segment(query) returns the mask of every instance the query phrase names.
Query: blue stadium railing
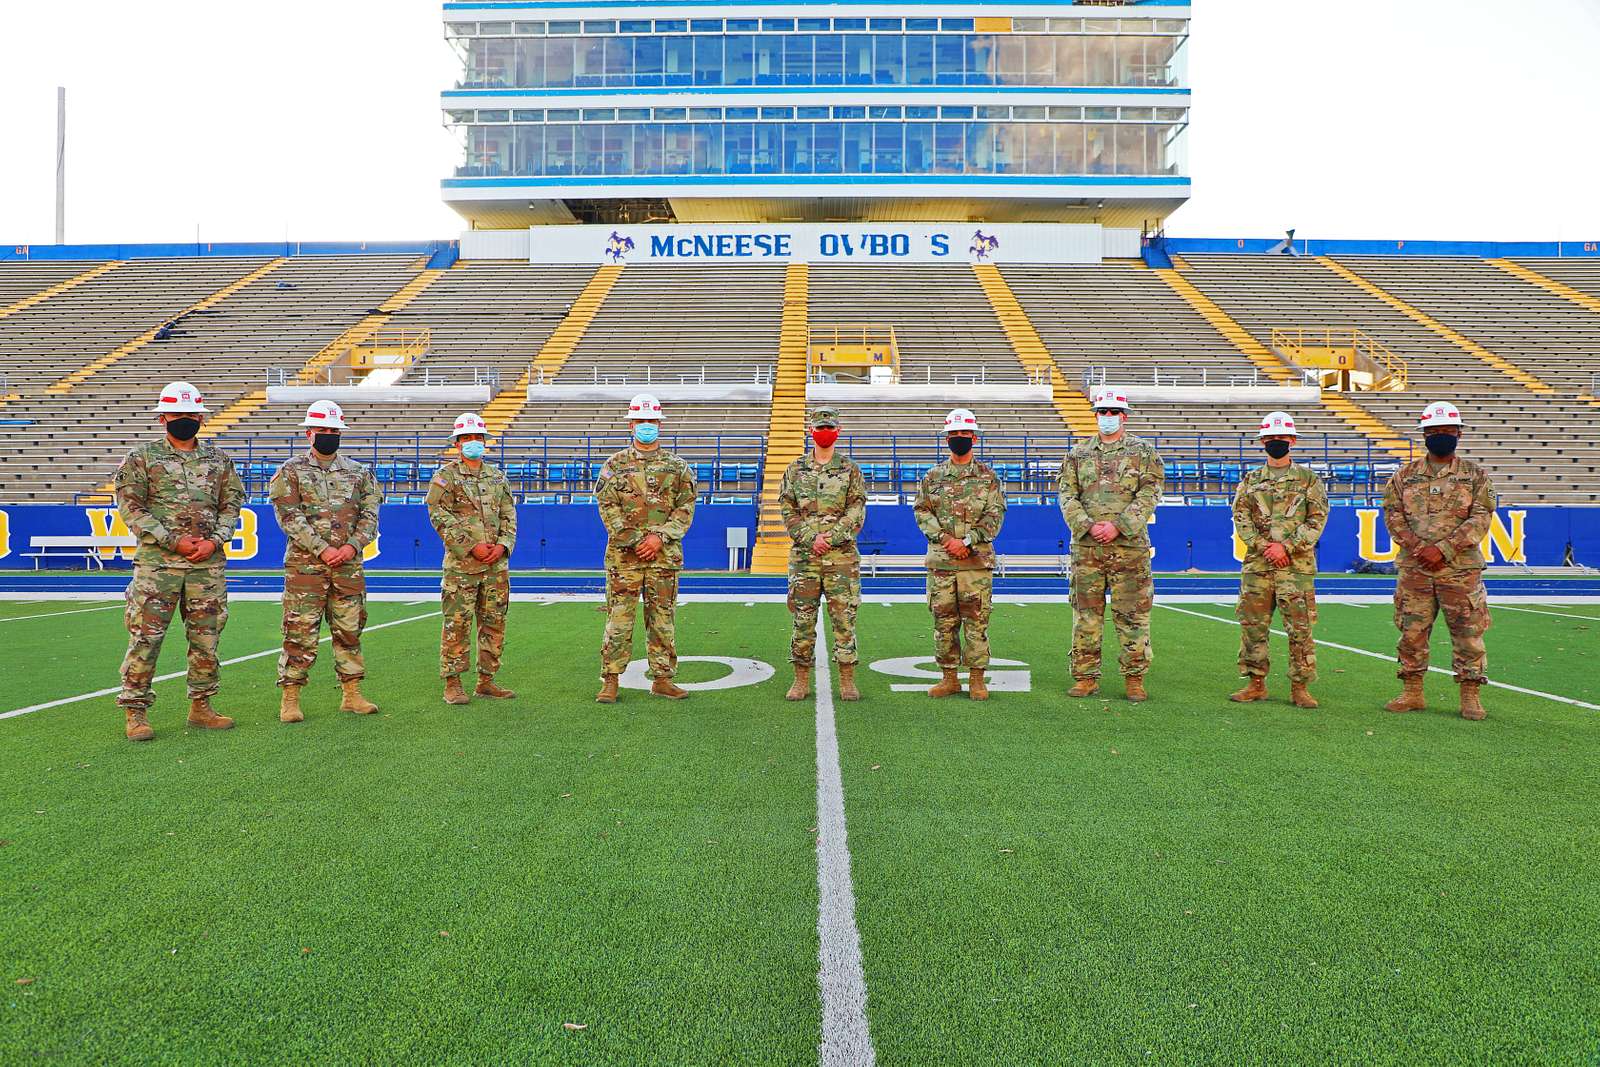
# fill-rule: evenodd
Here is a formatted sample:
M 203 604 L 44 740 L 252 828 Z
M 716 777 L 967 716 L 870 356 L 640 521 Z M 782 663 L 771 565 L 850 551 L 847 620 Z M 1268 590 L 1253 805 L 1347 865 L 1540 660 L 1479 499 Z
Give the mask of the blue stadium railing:
M 599 434 L 508 435 L 491 441 L 489 459 L 505 471 L 520 499 L 530 503 L 591 503 L 593 483 L 606 456 L 627 444 L 624 432 Z M 1243 435 L 1188 434 L 1145 437 L 1162 453 L 1167 473 L 1166 493 L 1196 504 L 1228 504 L 1242 475 L 1264 459 L 1254 439 Z M 766 439 L 753 435 L 667 434 L 662 444 L 692 463 L 706 502 L 752 505 L 761 495 Z M 1062 456 L 1082 439 L 1064 432 L 1047 434 L 986 434 L 978 454 L 1000 475 L 1012 503 L 1054 504 Z M 1354 436 L 1309 435 L 1299 440 L 1294 457 L 1324 475 L 1331 496 L 1341 504 L 1377 503 L 1388 475 L 1402 463 L 1366 438 Z M 872 497 L 910 502 L 924 473 L 947 456 L 942 435 L 851 435 L 841 439 L 842 448 L 862 467 Z M 342 453 L 371 467 L 391 502 L 421 502 L 434 471 L 450 458 L 435 435 L 363 435 L 347 434 Z M 222 435 L 215 441 L 232 455 L 251 499 L 262 499 L 276 466 L 307 447 L 301 436 Z

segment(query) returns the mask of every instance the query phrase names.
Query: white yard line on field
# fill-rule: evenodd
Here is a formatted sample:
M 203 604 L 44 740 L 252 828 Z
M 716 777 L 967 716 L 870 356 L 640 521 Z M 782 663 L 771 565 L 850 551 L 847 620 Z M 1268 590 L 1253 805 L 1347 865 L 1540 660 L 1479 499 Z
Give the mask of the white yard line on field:
M 54 612 L 46 612 L 29 615 L 12 617 L 0 617 L 0 622 L 12 622 L 23 621 L 82 613 L 120 609 L 124 606 L 119 603 L 90 608 L 85 608 Z
M 35 712 L 82 701 L 116 694 L 121 691 L 119 686 L 99 690 L 59 699 L 0 713 L 0 720 L 17 717 Z M 364 632 L 368 633 L 394 626 L 440 616 L 443 612 L 436 611 L 428 613 L 368 626 Z M 280 646 L 221 661 L 220 668 L 279 654 L 281 650 Z M 179 671 L 157 676 L 152 683 L 162 682 L 185 677 L 187 671 Z M 331 635 L 323 637 L 319 643 L 325 644 L 331 642 Z
M 1491 611 L 1506 610 L 1589 621 L 1600 622 L 1600 616 L 1583 615 L 1514 606 L 1496 603 L 1491 605 Z
M 825 626 L 825 613 L 819 613 L 815 648 L 817 780 L 817 848 L 819 900 L 819 986 L 822 1005 L 821 1042 L 819 1050 L 820 1067 L 871 1067 L 875 1060 L 866 1011 L 867 996 L 855 907 Z
M 1490 680 L 1485 683 L 1490 686 L 1600 712 L 1600 704 L 1591 703 L 1564 696 L 1496 681 Z M 1387 662 L 1397 662 L 1396 658 L 1385 654 L 1320 639 L 1314 639 L 1315 644 Z M 1239 621 L 1173 606 L 1169 604 L 1157 604 L 1168 610 L 1238 627 Z M 1453 677 L 1453 671 L 1430 665 L 1428 671 Z M 1271 629 L 1272 634 L 1287 637 L 1286 631 Z

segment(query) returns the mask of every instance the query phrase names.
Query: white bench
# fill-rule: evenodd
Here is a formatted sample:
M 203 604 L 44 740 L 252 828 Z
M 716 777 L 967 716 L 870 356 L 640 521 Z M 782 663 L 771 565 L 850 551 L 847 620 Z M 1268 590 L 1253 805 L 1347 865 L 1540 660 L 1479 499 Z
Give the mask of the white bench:
M 30 538 L 30 547 L 34 550 L 23 554 L 33 559 L 35 571 L 40 568 L 41 561 L 59 558 L 84 560 L 86 570 L 96 567 L 104 570 L 104 559 L 101 554 L 101 550 L 133 548 L 137 546 L 137 537 L 128 536 L 34 536 Z
M 1045 574 L 1059 576 L 1064 578 L 1069 576 L 1070 568 L 1070 555 L 1058 554 L 1002 554 L 997 556 L 997 576 L 1024 574 Z
M 920 573 L 925 572 L 925 555 L 895 554 L 867 554 L 861 556 L 862 573 L 866 576 L 873 577 L 883 574 Z

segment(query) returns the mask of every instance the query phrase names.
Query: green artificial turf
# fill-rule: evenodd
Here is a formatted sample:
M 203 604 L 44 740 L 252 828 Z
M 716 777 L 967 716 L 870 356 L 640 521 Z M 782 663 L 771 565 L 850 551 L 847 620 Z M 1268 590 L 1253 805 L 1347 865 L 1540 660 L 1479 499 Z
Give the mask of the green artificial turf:
M 177 1062 L 807 1062 L 817 1044 L 814 724 L 810 707 L 775 703 L 752 715 L 738 689 L 672 703 L 629 690 L 612 710 L 593 704 L 601 617 L 590 604 L 514 605 L 503 683 L 519 691 L 517 701 L 448 707 L 439 701 L 437 617 L 368 634 L 369 694 L 384 710 L 368 719 L 338 713 L 326 645 L 306 692 L 307 722 L 279 725 L 272 657 L 226 668 L 219 706 L 240 719 L 232 732 L 185 730 L 181 680 L 160 685 L 153 744 L 126 743 L 109 696 L 0 722 L 0 1062 L 125 1060 Z M 7 708 L 112 685 L 122 642 L 119 611 L 3 624 Z M 746 626 L 747 608 L 686 604 L 679 619 L 696 646 L 715 641 L 716 654 L 780 660 L 785 638 L 778 626 Z M 235 602 L 223 656 L 270 648 L 276 637 L 277 605 Z M 373 621 L 427 614 L 430 608 L 373 603 Z M 164 648 L 162 670 L 181 668 L 181 641 Z M 682 679 L 715 677 L 721 668 L 686 664 Z
M 218 707 L 240 721 L 226 734 L 185 729 L 182 679 L 159 684 L 155 743 L 129 745 L 108 695 L 0 721 L 0 1061 L 815 1063 L 818 1037 L 814 706 L 783 702 L 788 616 L 781 604 L 684 604 L 678 613 L 681 654 L 759 658 L 779 669 L 769 682 L 671 703 L 629 690 L 614 709 L 592 704 L 602 617 L 593 603 L 514 604 L 504 681 L 519 699 L 452 709 L 439 702 L 436 605 L 374 601 L 366 649 L 378 717 L 340 715 L 325 644 L 300 727 L 277 724 L 272 654 L 227 667 Z M 1490 688 L 1486 723 L 1460 721 L 1448 677 L 1429 676 L 1430 711 L 1395 717 L 1378 708 L 1396 690 L 1392 663 L 1323 648 L 1318 712 L 1288 706 L 1284 639 L 1274 638 L 1273 701 L 1233 706 L 1238 635 L 1228 603 L 1175 605 L 1223 622 L 1157 608 L 1150 703 L 1125 704 L 1113 664 L 1100 699 L 1066 699 L 1070 612 L 1064 605 L 996 605 L 993 654 L 1027 663 L 1031 693 L 997 692 L 986 705 L 888 690 L 897 679 L 863 668 L 864 703 L 836 705 L 872 1039 L 883 1063 L 1594 1062 L 1600 1046 L 1600 815 L 1600 712 Z M 0 603 L 1 711 L 114 686 L 124 638 L 116 602 Z M 1596 703 L 1597 606 L 1548 606 L 1555 616 L 1497 609 L 1489 639 L 1491 677 Z M 931 653 L 927 608 L 869 600 L 860 610 L 861 654 L 869 661 Z M 1395 644 L 1390 607 L 1324 604 L 1317 636 L 1388 655 Z M 235 600 L 221 650 L 225 660 L 276 648 L 278 606 Z M 681 680 L 717 678 L 724 668 L 686 662 Z M 182 640 L 171 640 L 160 670 L 182 670 Z M 1449 665 L 1448 638 L 1439 626 L 1434 663 Z
M 888 677 L 867 673 L 867 702 L 841 714 L 841 756 L 873 1036 L 884 1063 L 1281 1062 L 1594 1062 L 1600 1042 L 1600 886 L 1594 867 L 1600 852 L 1600 713 L 1491 688 L 1489 720 L 1472 724 L 1455 717 L 1450 679 L 1430 677 L 1430 711 L 1399 717 L 1378 709 L 1395 688 L 1392 664 L 1324 648 L 1318 712 L 1287 705 L 1284 640 L 1275 638 L 1274 702 L 1233 706 L 1238 628 L 1156 609 L 1150 703 L 1126 704 L 1113 660 L 1099 699 L 1065 698 L 1069 610 L 1059 605 L 996 608 L 992 652 L 1031 665 L 1033 695 L 996 694 L 987 704 L 890 695 Z M 1544 665 L 1521 662 L 1527 651 L 1568 643 L 1575 620 L 1498 612 L 1490 642 L 1492 674 L 1528 687 L 1560 680 Z M 1394 644 L 1389 608 L 1325 606 L 1320 637 L 1381 651 Z M 863 633 L 898 627 L 905 606 L 862 608 Z M 1226 606 L 1179 605 L 1229 618 Z M 1582 661 L 1566 658 L 1566 680 L 1574 683 Z

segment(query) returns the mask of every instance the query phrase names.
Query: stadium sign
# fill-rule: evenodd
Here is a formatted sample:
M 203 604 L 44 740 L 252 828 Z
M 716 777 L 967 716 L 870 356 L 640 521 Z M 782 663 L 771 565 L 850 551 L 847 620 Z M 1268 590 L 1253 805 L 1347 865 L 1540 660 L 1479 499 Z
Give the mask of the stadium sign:
M 957 223 L 937 224 L 756 223 L 704 225 L 539 226 L 528 231 L 528 259 L 535 264 L 608 263 L 760 264 L 765 263 L 1098 263 L 1108 255 L 1137 256 L 1138 233 L 1130 230 L 1109 230 L 1097 225 L 1026 225 Z M 465 236 L 464 255 L 471 259 L 471 237 Z

